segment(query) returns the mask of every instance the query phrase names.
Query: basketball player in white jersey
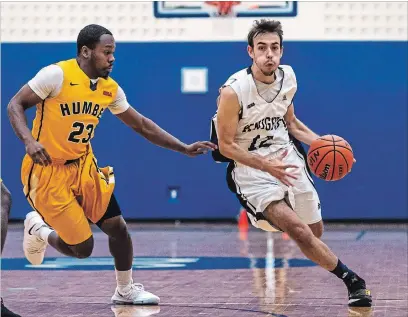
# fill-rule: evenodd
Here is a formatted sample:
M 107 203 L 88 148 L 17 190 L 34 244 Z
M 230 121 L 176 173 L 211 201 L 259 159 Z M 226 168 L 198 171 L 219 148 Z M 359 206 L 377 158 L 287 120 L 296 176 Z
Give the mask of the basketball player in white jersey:
M 293 100 L 297 89 L 296 76 L 291 66 L 279 64 L 283 51 L 282 41 L 283 33 L 280 21 L 262 20 L 255 22 L 248 35 L 248 53 L 253 62 L 251 67 L 239 71 L 231 76 L 221 88 L 218 103 L 218 110 L 212 124 L 212 138 L 216 143 L 218 138 L 219 153 L 212 155 L 216 161 L 229 161 L 227 180 L 230 190 L 234 192 L 247 211 L 249 219 L 254 226 L 268 231 L 279 230 L 287 232 L 308 258 L 343 280 L 348 290 L 349 306 L 371 306 L 372 300 L 364 280 L 342 263 L 320 239 L 323 231 L 320 202 L 304 157 L 304 151 L 299 141 L 308 145 L 319 136 L 312 131 L 295 116 Z

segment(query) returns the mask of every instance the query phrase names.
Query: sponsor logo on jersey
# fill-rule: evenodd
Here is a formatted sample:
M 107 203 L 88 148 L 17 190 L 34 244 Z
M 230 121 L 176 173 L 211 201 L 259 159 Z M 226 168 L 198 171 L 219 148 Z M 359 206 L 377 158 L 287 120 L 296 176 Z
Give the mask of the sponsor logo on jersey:
M 255 103 L 250 103 L 252 104 L 247 105 L 247 109 L 249 109 L 253 107 L 254 105 L 255 107 Z

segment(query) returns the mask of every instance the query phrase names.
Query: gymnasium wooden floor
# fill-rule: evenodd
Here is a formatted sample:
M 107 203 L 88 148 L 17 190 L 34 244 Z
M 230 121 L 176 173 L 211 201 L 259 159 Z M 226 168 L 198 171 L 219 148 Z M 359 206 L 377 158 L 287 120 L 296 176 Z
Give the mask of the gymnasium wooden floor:
M 2 261 L 1 289 L 5 304 L 24 317 L 106 317 L 166 316 L 177 317 L 211 316 L 218 317 L 266 316 L 285 317 L 354 317 L 361 316 L 408 317 L 408 246 L 407 225 L 333 225 L 327 226 L 323 239 L 348 266 L 365 278 L 373 296 L 373 309 L 349 309 L 347 305 L 347 292 L 341 281 L 331 274 L 316 266 L 301 254 L 292 240 L 280 233 L 268 233 L 252 229 L 240 232 L 236 225 L 162 224 L 130 225 L 135 251 L 134 280 L 144 284 L 145 288 L 161 298 L 161 306 L 112 306 L 109 302 L 115 287 L 115 277 L 106 237 L 95 227 L 95 249 L 91 258 L 80 260 L 63 257 L 49 247 L 43 266 L 31 267 L 25 259 L 22 250 L 22 224 L 10 226 Z

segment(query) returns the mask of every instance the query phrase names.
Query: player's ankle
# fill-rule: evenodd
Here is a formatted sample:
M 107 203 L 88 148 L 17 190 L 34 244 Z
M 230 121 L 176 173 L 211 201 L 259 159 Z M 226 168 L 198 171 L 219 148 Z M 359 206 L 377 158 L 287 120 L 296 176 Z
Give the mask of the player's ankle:
M 338 259 L 337 265 L 336 266 L 334 270 L 330 271 L 332 273 L 344 281 L 347 281 L 353 275 L 355 275 L 355 273 L 351 270 Z
M 43 226 L 39 228 L 37 232 L 37 236 L 43 240 L 44 241 L 48 243 L 48 238 L 49 236 L 54 230 L 49 227 L 45 225 L 43 225 Z
M 119 293 L 127 293 L 130 291 L 132 283 L 133 283 L 132 276 L 132 269 L 124 271 L 121 271 L 115 270 L 117 283 L 117 286 Z

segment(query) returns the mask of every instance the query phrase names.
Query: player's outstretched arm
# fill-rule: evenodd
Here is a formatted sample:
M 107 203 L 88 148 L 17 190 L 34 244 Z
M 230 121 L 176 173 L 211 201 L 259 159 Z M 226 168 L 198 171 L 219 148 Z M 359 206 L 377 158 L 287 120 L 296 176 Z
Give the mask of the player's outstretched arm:
M 14 130 L 19 139 L 22 140 L 25 145 L 27 154 L 32 158 L 34 163 L 47 166 L 53 162 L 44 147 L 34 139 L 29 128 L 28 128 L 25 110 L 43 101 L 30 87 L 30 86 L 26 84 L 20 90 L 11 100 L 7 108 L 9 119 Z
M 298 168 L 294 165 L 285 165 L 278 159 L 269 160 L 257 155 L 252 154 L 239 146 L 235 141 L 235 136 L 238 124 L 240 107 L 237 95 L 231 87 L 226 87 L 221 90 L 217 115 L 217 134 L 220 153 L 226 157 L 245 165 L 257 169 L 267 172 L 279 179 L 288 186 L 292 186 L 290 179 L 296 179 L 296 176 L 286 170 L 289 168 Z
M 319 136 L 310 129 L 302 122 L 297 118 L 294 112 L 294 107 L 293 102 L 289 107 L 286 114 L 284 118 L 286 122 L 288 129 L 289 133 L 298 140 L 308 145 L 310 145 L 311 144 L 313 140 L 317 139 Z
M 164 130 L 151 120 L 138 113 L 133 107 L 129 107 L 126 111 L 116 115 L 118 118 L 128 126 L 151 142 L 159 146 L 179 152 L 187 155 L 193 157 L 201 154 L 205 154 L 208 150 L 213 150 L 217 148 L 216 144 L 206 141 L 200 141 L 188 145 L 182 142 Z

